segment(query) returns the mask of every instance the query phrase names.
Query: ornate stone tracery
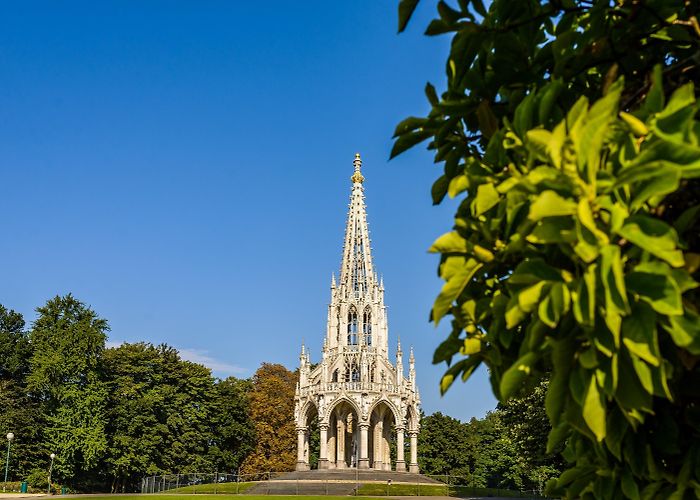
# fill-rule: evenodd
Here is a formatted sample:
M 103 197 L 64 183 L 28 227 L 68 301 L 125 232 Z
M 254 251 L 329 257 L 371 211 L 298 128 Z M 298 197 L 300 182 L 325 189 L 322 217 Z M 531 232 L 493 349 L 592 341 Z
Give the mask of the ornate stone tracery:
M 300 357 L 300 373 L 295 396 L 295 418 L 298 435 L 297 470 L 307 470 L 309 466 L 309 417 L 317 413 L 320 436 L 319 468 L 358 468 L 389 470 L 393 460 L 397 471 L 405 471 L 404 443 L 406 435 L 410 438 L 409 471 L 418 473 L 417 450 L 418 419 L 420 400 L 415 377 L 415 365 L 412 348 L 409 359 L 409 378 L 404 377 L 401 344 L 397 344 L 396 365 L 390 362 L 388 352 L 388 330 L 383 280 L 379 279 L 373 269 L 369 234 L 366 217 L 361 160 L 358 153 L 353 163 L 352 187 L 339 281 L 332 277 L 326 336 L 322 347 L 322 361 L 312 369 L 309 355 L 303 345 Z M 392 460 L 390 442 L 396 438 L 396 455 Z

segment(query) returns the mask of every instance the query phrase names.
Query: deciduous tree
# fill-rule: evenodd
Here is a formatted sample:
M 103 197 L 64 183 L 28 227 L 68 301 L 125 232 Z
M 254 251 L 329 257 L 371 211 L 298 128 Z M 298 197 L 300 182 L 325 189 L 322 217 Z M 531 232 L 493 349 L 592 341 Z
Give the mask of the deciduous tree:
M 255 449 L 245 460 L 242 467 L 243 473 L 255 473 L 263 471 L 285 471 L 292 470 L 296 462 L 296 436 L 294 420 L 294 395 L 297 375 L 279 364 L 263 363 L 252 378 L 253 387 L 250 396 L 249 413 L 255 427 L 256 443 Z
M 39 316 L 33 324 L 29 335 L 32 351 L 30 362 L 30 371 L 27 377 L 28 390 L 39 398 L 42 412 L 46 419 L 46 427 L 42 434 L 42 446 L 61 458 L 54 463 L 55 476 L 79 487 L 98 480 L 94 477 L 99 474 L 97 467 L 108 446 L 105 433 L 107 391 L 101 375 L 101 360 L 109 324 L 91 309 L 70 295 L 56 297 L 37 309 Z

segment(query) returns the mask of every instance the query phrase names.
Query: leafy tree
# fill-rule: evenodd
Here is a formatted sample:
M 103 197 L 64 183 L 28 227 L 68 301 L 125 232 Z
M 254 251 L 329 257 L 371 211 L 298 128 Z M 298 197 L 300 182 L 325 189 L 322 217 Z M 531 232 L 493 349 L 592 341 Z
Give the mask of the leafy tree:
M 253 376 L 252 382 L 253 386 L 249 399 L 249 415 L 255 426 L 256 442 L 255 450 L 244 461 L 241 469 L 243 473 L 254 473 L 262 471 L 283 471 L 292 470 L 296 462 L 296 434 L 293 415 L 294 395 L 297 378 L 295 373 L 278 364 L 263 363 Z
M 480 420 L 473 419 L 469 423 L 467 432 L 474 438 L 472 446 L 475 451 L 473 455 L 471 466 L 472 470 L 469 485 L 477 487 L 503 488 L 521 490 L 526 488 L 527 464 L 517 452 L 517 448 L 504 428 L 499 412 L 488 412 L 484 419 Z
M 252 381 L 229 377 L 216 383 L 214 390 L 214 410 L 210 424 L 212 428 L 211 433 L 213 440 L 210 444 L 209 454 L 216 470 L 236 473 L 244 460 L 255 448 L 255 429 L 249 415 L 249 395 L 252 390 Z
M 106 433 L 108 437 L 108 449 L 105 459 L 105 470 L 111 479 L 110 492 L 134 491 L 143 475 L 153 475 L 167 471 L 163 467 L 164 457 L 168 452 L 164 445 L 170 434 L 166 424 L 167 416 L 178 409 L 172 406 L 169 388 L 165 382 L 167 376 L 164 358 L 178 356 L 172 348 L 143 343 L 125 344 L 105 350 L 104 359 L 105 380 L 109 391 Z
M 498 404 L 497 410 L 504 432 L 512 443 L 519 458 L 523 461 L 526 475 L 523 479 L 524 488 L 528 490 L 536 489 L 541 491 L 544 483 L 547 479 L 559 475 L 565 468 L 561 446 L 551 452 L 547 452 L 546 446 L 548 435 L 551 429 L 545 409 L 545 397 L 549 381 L 545 379 L 530 392 L 521 398 L 513 398 Z
M 94 483 L 98 463 L 106 450 L 105 413 L 107 390 L 101 378 L 100 365 L 108 328 L 107 322 L 97 316 L 95 312 L 70 295 L 56 297 L 37 309 L 39 316 L 33 324 L 29 337 L 32 349 L 30 361 L 30 372 L 27 377 L 28 390 L 39 399 L 42 411 L 46 419 L 46 428 L 42 435 L 42 447 L 55 453 L 59 458 L 55 461 L 54 468 L 56 476 L 78 486 Z
M 456 419 L 438 412 L 421 419 L 420 433 L 418 440 L 418 454 L 420 469 L 424 474 L 438 475 L 442 474 L 469 477 L 470 473 L 470 461 L 473 461 L 474 448 L 469 444 L 469 435 L 465 424 Z
M 183 472 L 231 471 L 236 469 L 245 455 L 250 451 L 251 425 L 248 420 L 246 396 L 250 383 L 232 378 L 215 384 L 209 368 L 182 360 L 175 349 L 166 345 L 155 346 L 146 343 L 126 344 L 105 351 L 104 370 L 109 392 L 107 419 L 107 433 L 109 444 L 105 465 L 111 480 L 111 491 L 133 491 L 138 489 L 142 475 Z
M 48 456 L 40 446 L 38 436 L 43 420 L 36 401 L 26 392 L 26 377 L 29 367 L 31 348 L 25 330 L 25 322 L 21 314 L 0 305 L 0 409 L 0 436 L 5 436 L 11 431 L 15 436 L 11 450 L 11 477 L 24 477 L 35 464 L 45 462 Z
M 21 314 L 0 305 L 0 378 L 6 380 L 13 380 L 19 382 L 23 382 L 29 367 L 29 359 L 31 350 L 25 330 L 25 322 Z
M 432 309 L 433 322 L 452 315 L 452 332 L 435 352 L 434 361 L 450 365 L 440 384 L 444 392 L 458 376 L 466 379 L 480 363 L 487 363 L 494 392 L 501 402 L 530 391 L 545 374 L 552 373 L 544 404 L 551 424 L 548 449 L 567 443 L 564 453 L 570 468 L 548 486 L 550 493 L 569 497 L 642 498 L 700 495 L 700 414 L 697 410 L 700 349 L 697 278 L 700 261 L 700 129 L 694 82 L 700 76 L 698 2 L 674 0 L 625 1 L 575 0 L 549 2 L 494 0 L 486 9 L 481 1 L 461 0 L 454 6 L 438 2 L 439 18 L 430 23 L 426 34 L 452 33 L 445 91 L 439 96 L 432 84 L 425 87 L 431 110 L 427 117 L 406 119 L 397 126 L 392 157 L 426 139 L 445 172 L 432 187 L 435 204 L 448 195 L 461 198 L 453 230 L 436 240 L 431 250 L 442 254 L 438 273 L 446 282 Z M 399 31 L 404 29 L 418 0 L 401 0 L 399 7 Z

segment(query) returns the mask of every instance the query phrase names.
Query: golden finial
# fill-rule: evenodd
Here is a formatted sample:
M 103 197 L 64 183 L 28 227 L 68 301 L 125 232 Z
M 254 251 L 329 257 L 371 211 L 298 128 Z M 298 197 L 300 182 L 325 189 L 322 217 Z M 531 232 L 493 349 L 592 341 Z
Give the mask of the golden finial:
M 351 178 L 352 183 L 363 183 L 364 179 L 361 173 L 362 160 L 359 153 L 355 153 L 355 158 L 353 162 L 354 168 L 355 168 L 354 173 Z

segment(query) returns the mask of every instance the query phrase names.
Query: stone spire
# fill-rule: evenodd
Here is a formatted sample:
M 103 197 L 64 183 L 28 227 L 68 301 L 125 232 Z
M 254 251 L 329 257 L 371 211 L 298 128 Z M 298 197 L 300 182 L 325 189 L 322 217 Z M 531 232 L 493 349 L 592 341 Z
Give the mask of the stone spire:
M 346 286 L 348 292 L 358 298 L 365 295 L 369 291 L 372 284 L 374 275 L 371 254 L 370 240 L 364 199 L 363 186 L 364 178 L 361 172 L 362 161 L 358 152 L 353 162 L 354 172 L 351 178 L 352 182 L 352 189 L 349 210 L 346 225 L 343 256 L 340 273 L 340 284 Z
M 364 196 L 364 180 L 361 157 L 358 153 L 354 158 L 349 209 L 346 222 L 340 275 L 331 277 L 331 299 L 328 305 L 326 331 L 319 364 L 311 365 L 309 349 L 304 344 L 300 359 L 299 383 L 295 395 L 295 421 L 297 433 L 297 470 L 307 470 L 310 465 L 310 417 L 318 416 L 319 447 L 318 467 L 343 469 L 352 467 L 389 470 L 393 464 L 389 450 L 393 431 L 396 439 L 396 471 L 418 472 L 417 453 L 417 438 L 419 429 L 420 401 L 417 389 L 403 374 L 403 354 L 398 343 L 396 365 L 389 358 L 387 309 L 384 303 L 384 283 L 373 267 Z M 404 435 L 410 435 L 410 462 L 404 458 Z M 411 355 L 411 378 L 415 369 Z

